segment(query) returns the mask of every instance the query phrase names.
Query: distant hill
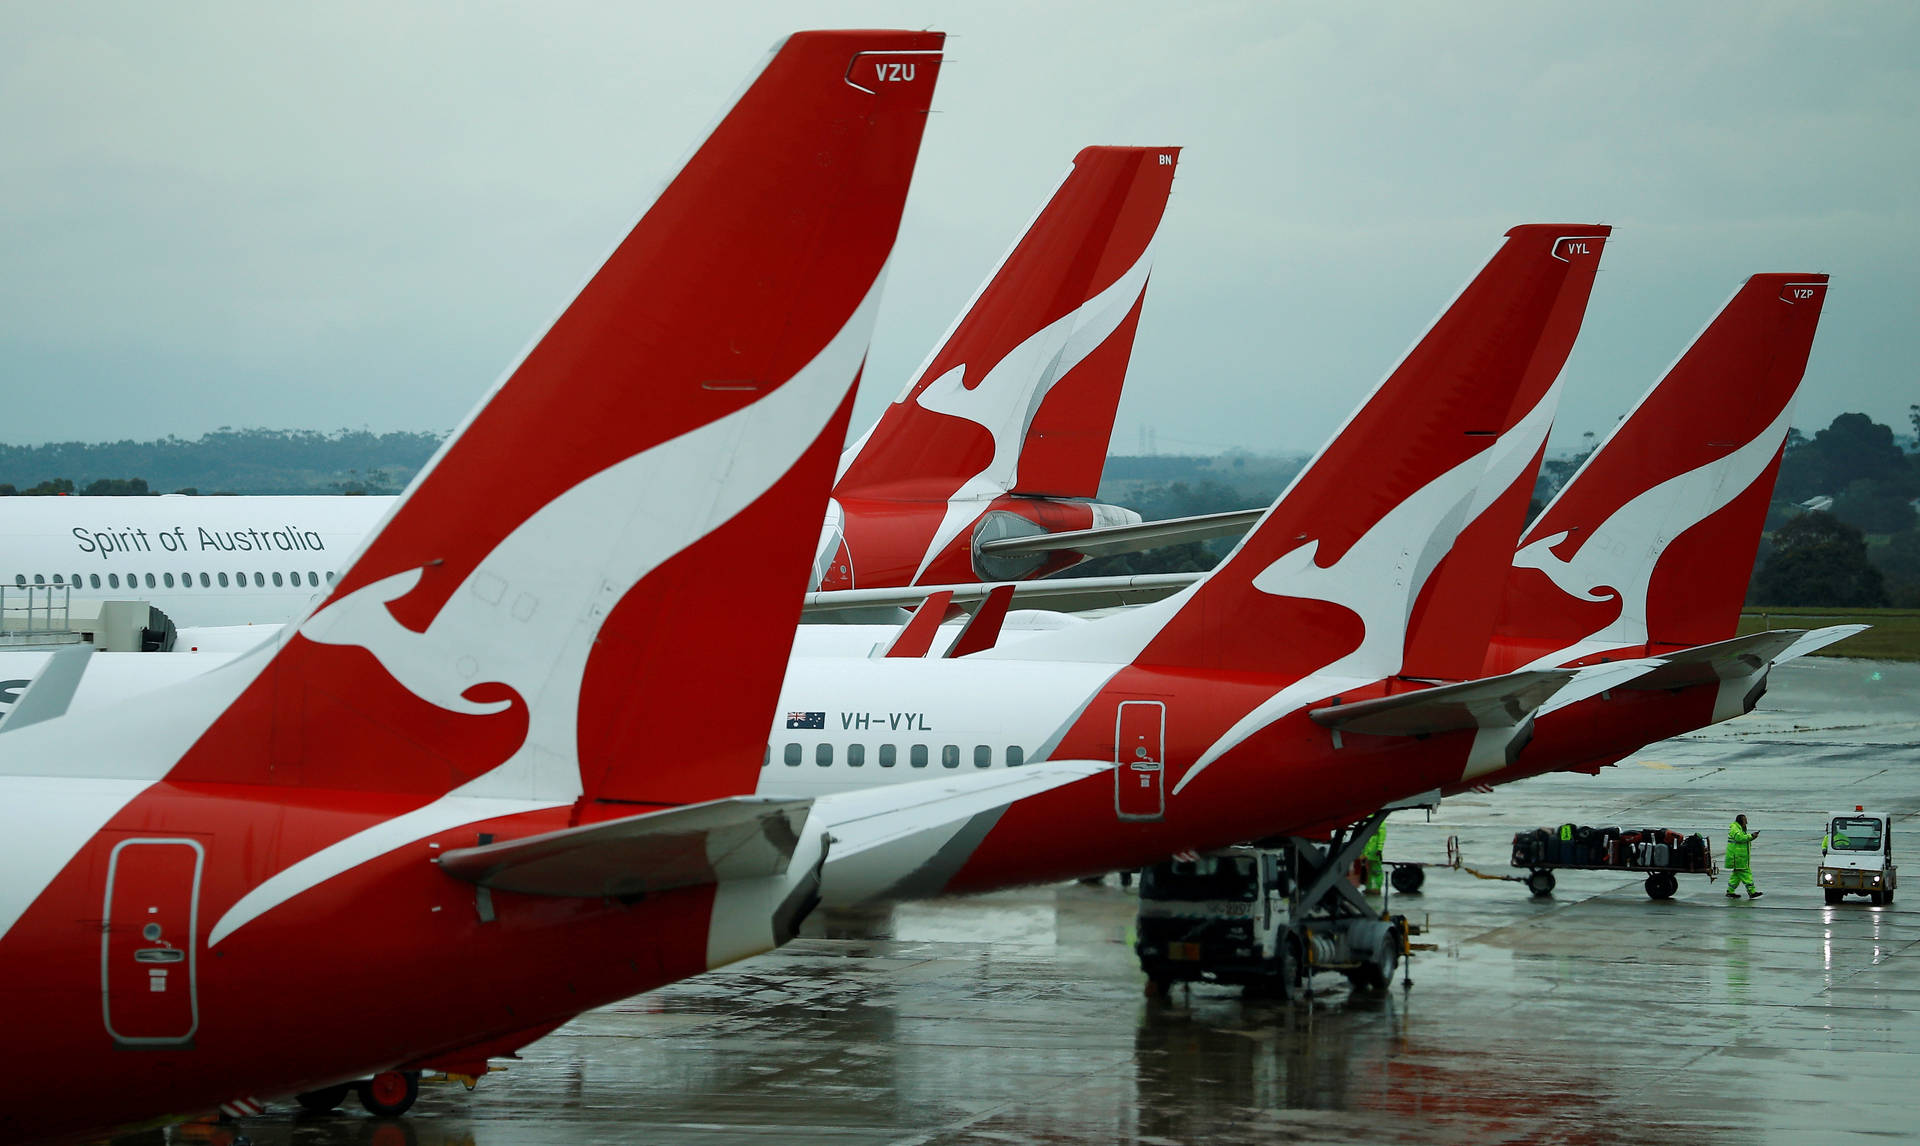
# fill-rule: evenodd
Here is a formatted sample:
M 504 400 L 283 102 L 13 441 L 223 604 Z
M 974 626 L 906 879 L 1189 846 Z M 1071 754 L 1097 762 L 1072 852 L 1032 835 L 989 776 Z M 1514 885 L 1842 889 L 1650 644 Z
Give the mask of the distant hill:
M 104 479 L 119 482 L 142 478 L 149 492 L 162 493 L 188 489 L 201 493 L 280 494 L 397 493 L 430 458 L 444 436 L 430 433 L 398 432 L 377 435 L 364 431 L 342 430 L 330 433 L 312 431 L 222 428 L 191 441 L 172 437 L 149 442 L 57 443 L 38 445 L 0 445 L 0 484 L 24 492 L 60 479 L 83 491 Z

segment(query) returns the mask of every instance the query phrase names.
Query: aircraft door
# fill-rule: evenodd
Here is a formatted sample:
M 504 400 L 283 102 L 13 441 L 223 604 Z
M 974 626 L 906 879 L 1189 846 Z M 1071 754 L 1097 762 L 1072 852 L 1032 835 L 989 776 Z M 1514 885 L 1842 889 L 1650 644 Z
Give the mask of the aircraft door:
M 1164 767 L 1165 705 L 1159 701 L 1125 701 L 1118 706 L 1116 721 L 1115 805 L 1118 818 L 1125 821 L 1157 821 L 1163 818 L 1165 808 Z
M 118 1045 L 128 1047 L 170 1047 L 190 1045 L 198 1024 L 196 972 L 197 902 L 205 850 L 198 840 L 179 838 L 139 838 L 122 840 L 112 848 L 107 876 L 102 934 L 103 1007 L 106 1030 Z

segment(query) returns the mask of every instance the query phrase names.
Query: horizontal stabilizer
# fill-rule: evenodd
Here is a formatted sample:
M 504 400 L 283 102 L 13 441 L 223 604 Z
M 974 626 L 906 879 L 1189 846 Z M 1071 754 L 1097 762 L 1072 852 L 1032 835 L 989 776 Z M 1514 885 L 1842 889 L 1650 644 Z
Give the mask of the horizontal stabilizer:
M 1013 583 L 1013 604 L 1021 608 L 1045 608 L 1064 612 L 1146 603 L 1172 596 L 1200 578 L 1203 573 L 1180 573 L 1107 577 L 1057 578 Z M 991 583 L 960 583 L 892 588 L 819 591 L 806 595 L 802 621 L 836 621 L 836 614 L 891 608 L 914 608 L 931 593 L 951 592 L 950 605 L 978 606 L 996 586 Z
M 1807 632 L 1792 645 L 1774 658 L 1774 663 L 1779 664 L 1811 654 L 1829 645 L 1867 630 L 1873 626 L 1852 624 L 1827 627 Z
M 1253 526 L 1266 511 L 1264 507 L 1121 525 L 999 539 L 979 542 L 978 549 L 983 555 L 1006 557 L 1069 551 L 1093 558 L 1242 534 Z
M 679 807 L 503 842 L 447 851 L 437 861 L 447 874 L 491 889 L 537 895 L 568 897 L 616 897 L 778 875 L 786 871 L 812 803 L 811 799 L 740 796 Z
M 1314 709 L 1308 714 L 1317 724 L 1340 731 L 1374 735 L 1415 736 L 1474 728 L 1512 727 L 1520 723 L 1578 675 L 1576 670 L 1531 670 Z
M 1616 688 L 1637 687 L 1639 681 L 1665 664 L 1660 658 L 1638 658 L 1592 665 L 1575 670 L 1573 679 L 1559 689 L 1537 709 L 1534 715 L 1538 717 Z
M 1748 676 L 1762 669 L 1806 635 L 1803 630 L 1772 630 L 1660 655 L 1661 666 L 1623 686 L 1635 690 L 1674 689 Z
M 93 645 L 84 643 L 60 649 L 47 658 L 15 702 L 0 718 L 0 731 L 9 731 L 64 715 L 82 681 L 93 650 Z

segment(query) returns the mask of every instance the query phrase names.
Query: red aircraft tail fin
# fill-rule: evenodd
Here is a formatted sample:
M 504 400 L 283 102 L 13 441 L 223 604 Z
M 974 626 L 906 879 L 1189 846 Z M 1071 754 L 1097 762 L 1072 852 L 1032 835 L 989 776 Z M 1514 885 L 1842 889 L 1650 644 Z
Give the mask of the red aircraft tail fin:
M 1179 148 L 1087 147 L 1078 154 L 1065 178 L 901 394 L 868 433 L 843 456 L 835 496 L 911 498 L 936 502 L 1009 493 L 1091 498 L 1097 491 L 1152 261 L 1153 244 L 1177 166 Z
M 840 442 L 939 68 L 940 33 L 860 31 L 798 33 L 777 46 L 755 79 L 582 291 L 423 472 L 313 613 L 260 656 L 271 659 L 176 768 L 172 778 L 570 802 L 690 803 L 753 789 Z M 660 752 L 653 742 L 688 711 L 704 712 L 700 735 Z
M 1157 667 L 1301 676 L 1322 672 L 1378 679 L 1405 674 L 1478 676 L 1509 541 L 1519 531 L 1525 493 L 1550 425 L 1558 370 L 1576 333 L 1608 227 L 1541 224 L 1513 229 L 1485 267 L 1218 568 L 1184 592 L 1123 617 L 1029 640 L 998 655 L 1065 656 Z M 1491 519 L 1506 514 L 1504 535 Z M 1507 505 L 1519 488 L 1520 507 Z
M 1495 655 L 1514 663 L 1564 660 L 1627 646 L 1708 644 L 1734 637 L 1790 417 L 1792 403 L 1806 365 L 1828 287 L 1824 274 L 1762 274 L 1749 279 L 1659 381 L 1618 425 L 1527 531 L 1509 570 Z

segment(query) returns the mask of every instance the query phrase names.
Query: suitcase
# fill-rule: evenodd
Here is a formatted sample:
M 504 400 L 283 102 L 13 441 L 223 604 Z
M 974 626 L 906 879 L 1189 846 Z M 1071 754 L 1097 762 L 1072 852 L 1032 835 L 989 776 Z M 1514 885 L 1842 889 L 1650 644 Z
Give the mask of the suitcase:
M 1668 843 L 1662 842 L 1652 846 L 1653 854 L 1653 865 L 1657 867 L 1666 867 L 1671 866 L 1671 858 L 1672 848 Z

